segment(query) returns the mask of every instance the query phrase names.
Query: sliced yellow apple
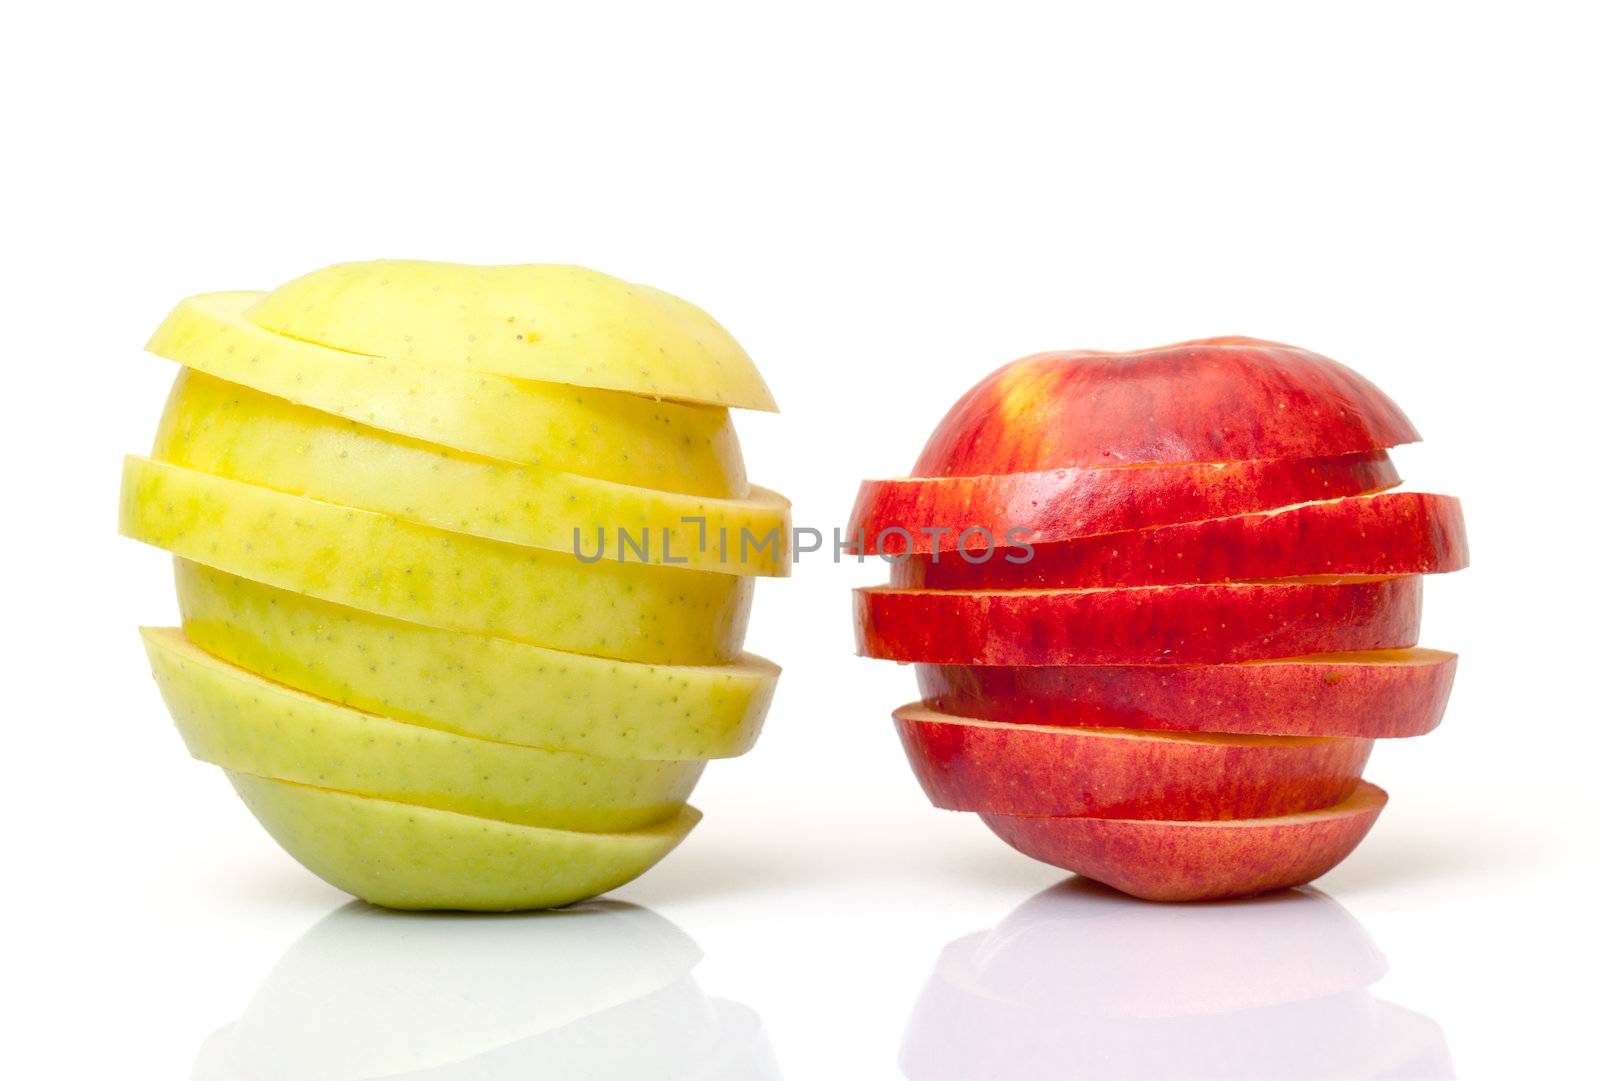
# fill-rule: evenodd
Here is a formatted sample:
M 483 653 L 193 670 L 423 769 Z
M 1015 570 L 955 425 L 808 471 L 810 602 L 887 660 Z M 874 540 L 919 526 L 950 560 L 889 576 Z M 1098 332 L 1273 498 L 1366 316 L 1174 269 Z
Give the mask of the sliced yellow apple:
M 182 371 L 175 382 L 151 454 L 162 461 L 290 493 L 379 512 L 444 529 L 554 551 L 682 566 L 731 574 L 782 575 L 788 571 L 789 503 L 778 494 L 758 489 L 744 500 L 723 500 L 640 487 L 485 458 L 395 435 L 191 370 Z
M 175 628 L 141 628 L 153 675 L 186 746 L 194 757 L 229 770 L 529 825 L 600 832 L 639 828 L 676 814 L 694 787 L 705 763 L 627 760 L 499 743 L 411 724 L 343 706 L 264 679 L 200 649 Z
M 122 533 L 182 557 L 292 591 L 434 627 L 506 637 L 556 649 L 648 663 L 723 664 L 739 656 L 751 596 L 751 579 L 684 568 L 609 561 L 586 564 L 571 554 L 542 551 L 434 529 L 390 516 L 318 501 L 131 455 L 125 462 L 121 507 Z
M 180 302 L 146 344 L 149 351 L 218 378 L 387 431 L 507 461 L 663 490 L 722 498 L 743 498 L 748 489 L 738 441 L 726 409 L 656 401 L 627 394 L 363 356 L 266 330 L 242 316 L 264 294 L 235 292 L 197 295 Z
M 175 561 L 177 593 L 186 635 L 205 650 L 264 677 L 371 713 L 508 743 L 560 749 L 616 758 L 657 759 L 723 758 L 742 754 L 754 744 L 773 696 L 779 671 L 770 661 L 746 654 L 728 665 L 711 667 L 636 664 L 551 650 L 503 639 L 436 629 L 314 599 L 180 559 Z
M 541 264 L 477 266 L 410 260 L 383 260 L 333 265 L 306 275 L 269 292 L 248 314 L 252 322 L 285 335 L 369 355 L 685 401 L 775 411 L 774 399 L 749 357 L 729 333 L 701 309 L 669 294 L 577 266 Z
M 641 830 L 608 834 L 567 831 L 521 825 L 235 773 L 228 774 L 237 792 L 268 833 L 303 866 L 334 886 L 369 902 L 393 908 L 504 911 L 561 906 L 600 894 L 634 879 L 670 852 L 699 820 L 700 812 L 688 806 L 675 817 Z

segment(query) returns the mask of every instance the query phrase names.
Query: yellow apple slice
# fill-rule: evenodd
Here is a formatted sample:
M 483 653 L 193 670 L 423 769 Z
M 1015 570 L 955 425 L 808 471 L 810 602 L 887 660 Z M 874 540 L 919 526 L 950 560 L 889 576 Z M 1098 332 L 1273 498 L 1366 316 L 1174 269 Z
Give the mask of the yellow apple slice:
M 779 671 L 770 661 L 746 654 L 728 665 L 709 667 L 636 664 L 549 650 L 504 639 L 435 629 L 317 600 L 180 559 L 175 561 L 177 593 L 186 635 L 205 650 L 271 680 L 372 713 L 507 743 L 560 749 L 616 758 L 653 759 L 723 758 L 742 754 L 754 744 L 772 699 Z
M 360 353 L 413 363 L 434 364 L 684 401 L 775 411 L 775 401 L 752 361 L 731 335 L 704 311 L 670 294 L 576 266 L 539 264 L 478 266 L 407 260 L 383 260 L 333 265 L 306 275 L 269 292 L 248 314 L 253 323 L 286 335 Z
M 691 792 L 705 763 L 626 760 L 498 743 L 406 723 L 333 703 L 267 680 L 201 650 L 174 628 L 141 628 L 147 654 L 165 702 L 192 756 L 228 770 L 350 792 L 527 825 L 600 832 L 636 829 L 675 815 Z
M 744 500 L 716 500 L 522 466 L 418 442 L 187 369 L 177 377 L 157 434 L 152 456 L 166 462 L 286 492 L 383 513 L 444 529 L 559 552 L 581 551 L 586 558 L 630 559 L 735 574 L 782 575 L 788 572 L 789 504 L 779 495 L 758 489 Z
M 744 497 L 748 488 L 736 433 L 725 409 L 657 401 L 626 394 L 362 356 L 265 330 L 242 316 L 264 294 L 235 292 L 199 295 L 180 302 L 146 344 L 148 351 L 207 374 L 376 428 L 507 461 L 642 486 L 719 498 Z
M 670 852 L 699 820 L 701 813 L 687 805 L 678 816 L 638 831 L 604 834 L 531 827 L 230 772 L 231 783 L 260 823 L 294 859 L 330 884 L 374 904 L 401 909 L 446 909 L 505 911 L 561 906 L 606 892 L 639 876 Z
M 182 557 L 292 591 L 434 627 L 506 637 L 559 650 L 660 664 L 723 664 L 738 657 L 748 614 L 752 579 L 674 567 L 610 561 L 585 564 L 571 554 L 542 551 L 434 529 L 390 516 L 318 501 L 131 455 L 125 462 L 121 506 L 122 533 Z

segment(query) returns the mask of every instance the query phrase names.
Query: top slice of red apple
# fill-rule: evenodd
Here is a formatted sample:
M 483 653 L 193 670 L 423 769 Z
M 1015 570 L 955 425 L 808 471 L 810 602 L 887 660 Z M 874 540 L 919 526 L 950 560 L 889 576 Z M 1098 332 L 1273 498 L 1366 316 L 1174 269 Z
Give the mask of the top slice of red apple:
M 998 369 L 966 393 L 945 416 L 923 450 L 912 473 L 925 477 L 988 475 L 1078 467 L 1309 458 L 1368 452 L 1421 439 L 1411 423 L 1391 399 L 1364 377 L 1330 359 L 1297 347 L 1244 337 L 1222 337 L 1124 353 L 1088 351 L 1048 352 L 1026 357 Z

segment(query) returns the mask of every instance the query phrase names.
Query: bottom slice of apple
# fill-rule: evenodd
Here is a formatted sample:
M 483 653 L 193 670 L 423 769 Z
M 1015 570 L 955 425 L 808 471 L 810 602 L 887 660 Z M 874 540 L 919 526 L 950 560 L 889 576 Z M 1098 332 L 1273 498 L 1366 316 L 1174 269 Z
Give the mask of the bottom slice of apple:
M 1312 882 L 1342 861 L 1362 841 L 1388 800 L 1385 791 L 1363 781 L 1347 800 L 1324 810 L 1286 816 L 1227 821 L 1193 821 L 1050 817 L 983 814 L 982 819 L 999 837 L 1026 855 L 1096 880 L 1136 897 L 1154 901 L 1188 901 L 1240 897 Z
M 442 909 L 507 911 L 561 906 L 603 893 L 636 878 L 667 855 L 700 820 L 700 811 L 688 806 L 676 817 L 639 831 L 607 834 L 573 832 L 514 824 L 229 772 L 230 781 L 258 821 L 293 858 L 326 882 L 371 903 L 397 909 Z
M 1074 816 L 1120 819 L 1252 819 L 1295 814 L 1337 805 L 1354 791 L 1372 747 L 1372 740 L 1356 739 L 1197 734 L 1160 734 L 1114 729 L 1040 727 L 950 716 L 919 704 L 902 707 L 893 716 L 912 769 L 935 807 L 1009 815 Z

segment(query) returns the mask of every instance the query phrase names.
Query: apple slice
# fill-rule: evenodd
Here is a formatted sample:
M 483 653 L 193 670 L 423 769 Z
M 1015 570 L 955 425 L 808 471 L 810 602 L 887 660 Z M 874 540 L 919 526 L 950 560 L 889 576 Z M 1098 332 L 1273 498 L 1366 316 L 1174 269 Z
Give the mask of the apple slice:
M 441 364 L 518 378 L 601 388 L 657 398 L 775 411 L 774 399 L 751 360 L 730 334 L 704 311 L 670 294 L 580 267 L 557 265 L 474 266 L 410 260 L 380 260 L 333 265 L 300 277 L 267 294 L 248 314 L 252 322 L 285 335 L 346 350 L 411 363 Z
M 1372 740 L 1231 735 L 1155 734 L 1113 729 L 1040 727 L 950 716 L 916 704 L 897 709 L 893 717 L 912 769 L 935 807 L 1012 815 L 1081 816 L 1122 819 L 1250 819 L 1294 814 L 1338 804 L 1354 790 L 1371 750 Z
M 1223 665 L 1076 665 L 1015 667 L 922 664 L 916 667 L 920 692 L 929 706 L 954 715 L 1026 724 L 1290 736 L 1335 736 L 1370 739 L 1419 736 L 1435 729 L 1444 714 L 1456 668 L 1456 654 L 1415 647 L 1411 649 L 1321 654 Z
M 292 857 L 328 883 L 371 903 L 392 908 L 505 911 L 562 906 L 606 892 L 637 877 L 669 853 L 701 818 L 693 807 L 649 828 L 623 833 L 586 833 L 520 825 L 230 772 L 229 780 L 259 822 Z
M 358 711 L 269 681 L 203 652 L 172 628 L 143 628 L 142 633 L 154 675 L 171 714 L 192 756 L 228 770 L 351 792 L 528 825 L 601 832 L 639 828 L 675 815 L 689 796 L 705 763 L 613 759 L 480 740 Z
M 756 488 L 743 500 L 710 499 L 518 465 L 416 442 L 187 369 L 178 374 L 151 455 L 166 462 L 286 492 L 383 513 L 443 529 L 559 552 L 676 565 L 731 574 L 784 575 L 788 573 L 789 503 L 778 494 Z M 632 547 L 622 547 L 624 529 Z
M 434 629 L 288 592 L 181 559 L 174 561 L 177 592 L 186 636 L 202 649 L 271 680 L 371 713 L 505 743 L 581 752 L 606 757 L 660 760 L 722 758 L 742 754 L 754 744 L 772 699 L 779 672 L 777 665 L 747 653 L 726 666 L 706 667 L 637 664 L 551 650 L 499 638 Z
M 1265 579 L 1315 575 L 1446 573 L 1464 568 L 1468 558 L 1465 528 L 1458 498 L 1405 492 L 1363 496 L 1158 528 L 1104 534 L 1035 546 L 1028 562 L 1013 562 L 997 551 L 979 564 L 958 553 L 913 557 L 892 568 L 892 583 L 903 588 L 966 589 L 1073 588 Z
M 242 316 L 263 293 L 208 293 L 181 301 L 145 345 L 148 351 L 209 375 L 376 428 L 499 459 L 659 489 L 721 498 L 745 496 L 748 488 L 737 438 L 726 410 L 651 400 L 630 395 L 365 357 L 264 330 Z
M 1242 514 L 1307 502 L 1375 492 L 1401 483 L 1396 468 L 1384 452 L 1333 457 L 1289 460 L 1200 463 L 1120 468 L 1077 468 L 998 475 L 865 481 L 861 486 L 847 532 L 861 553 L 893 555 L 947 551 L 959 560 L 958 550 L 1051 543 L 1076 537 Z M 972 527 L 988 530 L 994 544 L 975 532 L 963 542 L 962 533 Z
M 1007 364 L 981 381 L 957 402 L 938 425 L 912 472 L 918 476 L 967 476 L 1108 465 L 1292 459 L 1370 452 L 1421 438 L 1396 404 L 1365 378 L 1326 357 L 1291 346 L 1242 337 L 1208 339 L 1125 353 L 1080 351 L 1042 353 Z
M 858 589 L 855 595 L 857 646 L 861 655 L 904 662 L 992 665 L 1131 664 L 1208 664 L 1293 656 L 1311 652 L 1398 648 L 1415 644 L 1420 620 L 1421 576 L 1337 578 L 1075 590 L 988 591 L 898 590 L 886 587 Z
M 444 629 L 495 635 L 557 649 L 648 663 L 722 664 L 739 656 L 750 598 L 750 578 L 680 568 L 610 561 L 586 565 L 570 554 L 540 551 L 417 525 L 389 516 L 318 501 L 130 455 L 125 464 L 120 525 L 125 535 L 215 568 L 322 599 Z
M 1240 897 L 1311 882 L 1341 862 L 1365 836 L 1388 800 L 1385 791 L 1363 780 L 1348 799 L 1327 809 L 1288 816 L 1227 821 L 1184 821 L 982 815 L 983 820 L 1002 839 L 1026 855 L 1101 882 L 1138 898 L 1156 901 L 1187 901 Z

